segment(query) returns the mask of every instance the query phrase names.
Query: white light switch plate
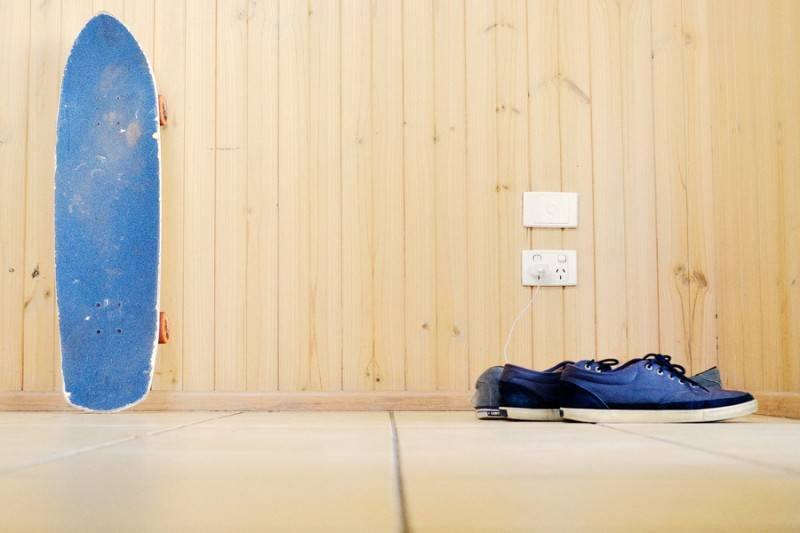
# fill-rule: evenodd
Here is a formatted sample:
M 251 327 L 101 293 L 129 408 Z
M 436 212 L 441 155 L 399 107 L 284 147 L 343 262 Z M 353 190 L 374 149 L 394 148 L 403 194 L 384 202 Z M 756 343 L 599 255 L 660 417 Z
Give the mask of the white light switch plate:
M 523 227 L 552 228 L 576 228 L 578 224 L 578 193 L 570 192 L 524 192 L 523 197 Z
M 577 257 L 576 250 L 523 250 L 522 255 L 522 284 L 526 286 L 572 286 L 577 285 Z

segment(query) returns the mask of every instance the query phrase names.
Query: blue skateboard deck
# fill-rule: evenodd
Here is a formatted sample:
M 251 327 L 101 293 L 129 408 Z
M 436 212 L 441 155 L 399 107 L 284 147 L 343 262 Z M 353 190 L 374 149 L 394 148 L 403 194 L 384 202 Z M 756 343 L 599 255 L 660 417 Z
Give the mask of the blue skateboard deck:
M 152 71 L 137 41 L 122 23 L 110 15 L 100 14 L 91 19 L 79 34 L 70 53 L 63 75 L 57 129 L 55 189 L 55 235 L 56 289 L 65 397 L 71 405 L 91 411 L 117 411 L 133 405 L 145 397 L 151 385 L 159 332 L 160 200 L 160 159 L 158 102 Z

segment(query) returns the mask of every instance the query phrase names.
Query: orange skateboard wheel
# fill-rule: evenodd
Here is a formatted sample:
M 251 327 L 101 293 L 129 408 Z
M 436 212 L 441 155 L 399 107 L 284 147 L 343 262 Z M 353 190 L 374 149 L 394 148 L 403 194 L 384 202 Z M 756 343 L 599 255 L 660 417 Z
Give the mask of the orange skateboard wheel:
M 164 344 L 168 343 L 170 335 L 169 332 L 169 328 L 167 316 L 166 312 L 159 312 L 159 338 L 158 340 L 159 344 Z

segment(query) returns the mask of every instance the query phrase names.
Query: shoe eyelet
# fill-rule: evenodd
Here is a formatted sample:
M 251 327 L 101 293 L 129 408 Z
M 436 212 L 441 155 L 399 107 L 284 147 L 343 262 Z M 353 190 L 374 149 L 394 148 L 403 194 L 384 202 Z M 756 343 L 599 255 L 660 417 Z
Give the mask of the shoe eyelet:
M 663 375 L 663 371 L 660 367 L 659 369 L 657 369 L 656 373 L 659 375 Z
M 685 384 L 685 381 L 683 379 L 679 379 L 679 383 L 681 384 Z
M 598 368 L 595 368 L 595 370 L 597 373 L 601 373 L 602 372 L 600 367 L 596 367 Z
M 584 366 L 585 369 L 589 370 L 591 367 L 592 366 L 588 363 L 587 362 Z
M 652 370 L 653 366 L 653 365 L 649 363 L 645 365 L 646 370 Z
M 674 380 L 675 378 L 676 377 L 672 374 L 669 374 L 668 378 L 671 380 Z

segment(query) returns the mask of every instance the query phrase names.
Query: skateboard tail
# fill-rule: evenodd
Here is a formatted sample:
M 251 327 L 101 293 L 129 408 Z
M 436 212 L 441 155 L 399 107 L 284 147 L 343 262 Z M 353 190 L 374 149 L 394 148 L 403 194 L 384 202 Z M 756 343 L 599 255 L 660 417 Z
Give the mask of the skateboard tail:
M 152 384 L 159 339 L 159 313 L 160 309 L 162 209 L 161 200 L 161 156 L 159 114 L 156 106 L 154 111 L 149 118 L 153 127 L 147 126 L 143 129 L 147 132 L 152 129 L 152 134 L 148 135 L 155 144 L 155 155 L 158 207 L 155 234 L 157 239 L 155 271 L 155 301 L 153 306 L 143 313 L 149 322 L 146 327 L 151 333 L 147 347 L 147 365 L 140 375 L 142 378 L 121 392 L 114 389 L 114 398 L 109 401 L 96 401 L 85 394 L 79 387 L 85 383 L 76 383 L 65 367 L 62 373 L 62 388 L 67 403 L 75 408 L 89 412 L 115 412 L 127 409 L 144 400 Z M 152 66 L 133 35 L 123 23 L 108 13 L 99 13 L 89 21 L 76 39 L 65 67 L 60 94 L 61 98 L 58 121 L 59 129 L 59 146 L 63 140 L 61 135 L 62 121 L 70 118 L 65 101 L 65 85 L 75 51 L 81 46 L 87 46 L 83 41 L 93 38 L 88 30 L 113 32 L 124 40 L 129 40 L 125 44 L 133 47 L 143 60 L 149 76 L 149 99 L 158 103 L 158 95 L 153 74 Z M 61 333 L 60 339 L 62 353 L 70 332 L 65 331 L 59 279 L 59 247 L 56 245 L 56 284 L 57 316 Z M 60 189 L 58 180 L 60 152 L 57 147 L 55 170 L 56 176 L 55 189 Z M 96 392 L 103 388 L 96 382 L 91 392 Z M 62 358 L 62 366 L 66 365 Z

